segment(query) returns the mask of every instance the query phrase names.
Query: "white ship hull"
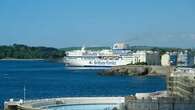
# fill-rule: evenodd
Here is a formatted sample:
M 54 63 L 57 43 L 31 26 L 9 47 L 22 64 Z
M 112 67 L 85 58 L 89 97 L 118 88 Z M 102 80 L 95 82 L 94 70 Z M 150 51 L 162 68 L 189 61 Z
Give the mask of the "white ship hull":
M 120 44 L 116 43 L 118 44 L 114 45 L 114 50 L 110 49 L 99 50 L 95 51 L 89 50 L 85 50 L 85 47 L 82 47 L 81 50 L 74 50 L 65 52 L 65 54 L 64 61 L 66 65 L 71 66 L 78 66 L 85 67 L 83 66 L 90 67 L 107 67 L 118 66 L 130 64 L 132 61 L 132 56 L 131 58 L 128 54 L 128 52 L 132 52 L 128 50 L 125 50 L 127 46 L 119 43 Z
M 125 59 L 127 60 L 123 59 L 115 60 L 110 60 L 94 59 L 85 59 L 77 58 L 73 59 L 65 58 L 64 61 L 66 65 L 71 66 L 81 66 L 86 67 L 84 66 L 89 67 L 108 67 L 117 66 L 126 65 L 130 63 L 129 60 Z

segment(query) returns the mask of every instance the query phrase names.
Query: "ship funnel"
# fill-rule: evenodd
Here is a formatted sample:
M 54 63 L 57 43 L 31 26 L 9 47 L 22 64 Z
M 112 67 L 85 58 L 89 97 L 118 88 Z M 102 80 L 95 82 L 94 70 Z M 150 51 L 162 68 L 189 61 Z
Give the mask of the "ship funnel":
M 124 50 L 129 49 L 129 45 L 125 43 L 119 42 L 117 43 L 116 43 L 113 45 L 113 49 L 116 50 Z

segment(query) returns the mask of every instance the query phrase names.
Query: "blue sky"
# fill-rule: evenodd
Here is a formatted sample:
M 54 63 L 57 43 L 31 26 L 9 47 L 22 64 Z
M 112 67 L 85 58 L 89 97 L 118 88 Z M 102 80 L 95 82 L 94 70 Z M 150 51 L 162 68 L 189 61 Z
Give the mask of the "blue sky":
M 152 46 L 175 47 L 190 47 L 195 48 L 195 0 L 0 0 L 0 45 L 9 45 L 16 43 L 25 44 L 35 46 L 50 46 L 59 48 L 63 47 L 87 45 L 88 46 L 111 46 L 114 42 L 123 41 L 130 43 L 130 45 L 143 45 Z

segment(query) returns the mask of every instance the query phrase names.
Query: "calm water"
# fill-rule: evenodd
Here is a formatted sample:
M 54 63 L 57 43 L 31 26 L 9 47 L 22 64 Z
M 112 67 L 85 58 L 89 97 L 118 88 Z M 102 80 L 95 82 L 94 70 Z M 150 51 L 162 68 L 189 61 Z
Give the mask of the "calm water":
M 165 82 L 165 78 L 157 76 L 155 77 L 135 77 L 113 76 L 98 76 L 96 73 L 101 70 L 91 68 L 93 69 L 83 69 L 65 68 L 63 64 L 44 61 L 0 61 L 0 109 L 2 109 L 3 103 L 6 100 L 11 99 L 9 98 L 19 99 L 23 97 L 23 92 L 24 84 L 26 87 L 26 99 L 30 99 L 45 98 L 52 97 L 75 96 L 123 96 L 133 94 L 137 92 L 148 92 L 160 90 L 165 90 L 166 87 Z

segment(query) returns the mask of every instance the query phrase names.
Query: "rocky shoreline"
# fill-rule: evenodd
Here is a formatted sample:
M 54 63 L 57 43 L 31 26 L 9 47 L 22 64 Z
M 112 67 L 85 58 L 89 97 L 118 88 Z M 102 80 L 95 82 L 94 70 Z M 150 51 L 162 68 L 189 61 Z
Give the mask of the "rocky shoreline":
M 144 65 L 128 65 L 124 66 L 121 66 L 113 67 L 110 69 L 104 70 L 98 73 L 100 75 L 107 76 L 118 75 L 123 76 L 121 75 L 132 76 L 138 76 L 153 75 L 165 75 L 169 74 L 173 71 L 175 67 L 171 67 L 167 66 L 166 67 L 162 66 L 158 66 Z

